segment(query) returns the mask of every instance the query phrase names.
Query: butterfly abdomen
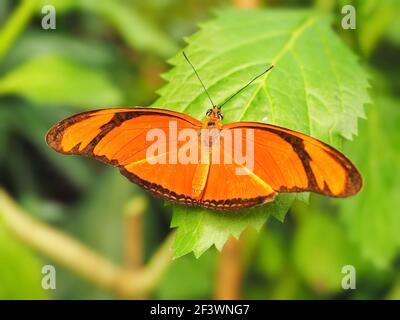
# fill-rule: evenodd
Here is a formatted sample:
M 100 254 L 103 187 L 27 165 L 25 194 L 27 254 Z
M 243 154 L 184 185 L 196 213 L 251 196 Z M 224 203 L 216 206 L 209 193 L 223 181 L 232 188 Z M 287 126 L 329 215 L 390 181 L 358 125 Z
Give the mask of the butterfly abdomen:
M 200 199 L 204 191 L 208 177 L 210 168 L 210 160 L 211 156 L 210 149 L 204 147 L 200 147 L 199 150 L 200 157 L 199 162 L 196 167 L 195 170 L 192 181 L 192 198 L 196 199 Z
M 192 197 L 195 199 L 200 199 L 202 195 L 207 181 L 210 165 L 209 163 L 205 164 L 199 163 L 196 168 L 194 174 L 192 182 Z

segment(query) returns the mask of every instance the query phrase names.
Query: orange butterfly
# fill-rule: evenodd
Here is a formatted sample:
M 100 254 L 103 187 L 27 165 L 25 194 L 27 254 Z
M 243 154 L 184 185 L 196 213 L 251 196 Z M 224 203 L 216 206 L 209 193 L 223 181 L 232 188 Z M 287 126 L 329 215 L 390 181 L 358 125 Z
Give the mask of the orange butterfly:
M 221 111 L 222 106 L 256 79 L 271 69 L 271 67 L 256 77 L 218 107 L 213 103 L 205 87 L 193 66 L 184 54 L 203 86 L 214 108 L 208 110 L 204 121 L 200 121 L 190 116 L 177 112 L 153 108 L 113 108 L 81 113 L 61 121 L 50 129 L 46 137 L 47 144 L 59 153 L 85 155 L 118 167 L 123 175 L 154 195 L 169 201 L 186 205 L 193 205 L 216 210 L 234 210 L 251 207 L 273 200 L 278 193 L 310 191 L 334 197 L 347 197 L 355 194 L 361 189 L 362 179 L 356 168 L 342 153 L 322 142 L 304 134 L 274 125 L 254 122 L 241 122 L 222 124 L 223 115 Z M 243 157 L 243 150 L 251 150 L 250 157 Z M 180 137 L 183 132 L 187 133 L 184 137 Z

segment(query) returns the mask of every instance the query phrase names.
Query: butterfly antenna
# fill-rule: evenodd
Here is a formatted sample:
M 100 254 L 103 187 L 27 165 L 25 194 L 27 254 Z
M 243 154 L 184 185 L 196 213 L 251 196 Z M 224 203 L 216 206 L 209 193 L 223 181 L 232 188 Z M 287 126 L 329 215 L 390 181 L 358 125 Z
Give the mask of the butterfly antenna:
M 200 77 L 195 68 L 186 55 L 184 51 L 183 50 L 183 54 L 186 60 L 190 65 L 194 71 L 197 77 L 205 91 L 212 105 L 212 107 L 215 107 L 215 105 L 212 100 L 205 86 Z
M 271 66 L 261 73 L 254 78 L 244 86 L 235 93 L 232 95 L 227 99 L 220 105 L 219 104 L 218 108 L 221 109 L 223 105 L 224 105 L 234 97 L 246 88 L 257 79 L 269 71 L 274 67 L 272 64 Z

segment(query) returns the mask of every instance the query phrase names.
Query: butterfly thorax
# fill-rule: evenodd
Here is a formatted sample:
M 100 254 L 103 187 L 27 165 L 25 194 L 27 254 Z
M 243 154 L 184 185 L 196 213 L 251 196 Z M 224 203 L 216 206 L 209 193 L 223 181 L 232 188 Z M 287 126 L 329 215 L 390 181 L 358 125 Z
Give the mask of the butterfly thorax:
M 220 120 L 223 120 L 223 115 L 219 107 L 215 106 L 211 109 L 207 110 L 205 119 L 204 119 L 202 127 L 212 129 L 212 128 L 221 129 L 222 125 Z

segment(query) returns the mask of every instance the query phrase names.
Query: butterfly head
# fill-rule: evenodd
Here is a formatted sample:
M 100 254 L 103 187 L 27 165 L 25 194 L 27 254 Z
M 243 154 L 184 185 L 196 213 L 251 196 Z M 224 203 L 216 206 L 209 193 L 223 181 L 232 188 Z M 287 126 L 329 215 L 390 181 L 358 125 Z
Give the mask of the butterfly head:
M 211 109 L 208 109 L 206 113 L 206 121 L 207 127 L 213 127 L 217 125 L 224 117 L 223 113 L 221 112 L 219 107 L 215 106 Z

